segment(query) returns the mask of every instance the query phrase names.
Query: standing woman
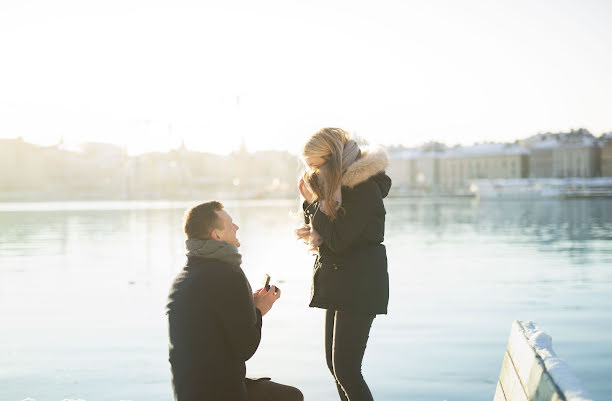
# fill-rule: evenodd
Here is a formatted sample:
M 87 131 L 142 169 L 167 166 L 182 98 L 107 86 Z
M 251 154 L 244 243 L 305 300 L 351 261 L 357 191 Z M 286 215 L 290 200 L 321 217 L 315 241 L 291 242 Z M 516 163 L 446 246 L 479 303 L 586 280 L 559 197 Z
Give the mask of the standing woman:
M 300 180 L 299 189 L 305 200 L 303 204 L 306 226 L 297 230 L 297 235 L 319 250 L 315 263 L 310 306 L 326 309 L 325 346 L 327 365 L 335 380 L 341 400 L 346 401 L 374 400 L 361 372 L 361 366 L 372 322 L 376 314 L 386 314 L 388 301 L 388 280 L 386 250 L 382 243 L 384 239 L 385 210 L 383 202 L 391 186 L 391 180 L 384 172 L 388 164 L 387 152 L 381 147 L 361 151 L 358 145 L 345 130 L 337 128 L 323 128 L 310 137 L 304 145 L 302 156 L 308 168 Z

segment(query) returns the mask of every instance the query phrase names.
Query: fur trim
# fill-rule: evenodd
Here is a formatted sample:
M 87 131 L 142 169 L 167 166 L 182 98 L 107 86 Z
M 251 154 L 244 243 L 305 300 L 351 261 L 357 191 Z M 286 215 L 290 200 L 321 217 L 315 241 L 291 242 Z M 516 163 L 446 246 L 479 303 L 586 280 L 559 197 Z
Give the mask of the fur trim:
M 351 188 L 365 181 L 371 177 L 385 170 L 388 165 L 388 155 L 385 149 L 379 146 L 362 149 L 361 157 L 348 167 L 346 172 L 342 175 L 342 185 Z

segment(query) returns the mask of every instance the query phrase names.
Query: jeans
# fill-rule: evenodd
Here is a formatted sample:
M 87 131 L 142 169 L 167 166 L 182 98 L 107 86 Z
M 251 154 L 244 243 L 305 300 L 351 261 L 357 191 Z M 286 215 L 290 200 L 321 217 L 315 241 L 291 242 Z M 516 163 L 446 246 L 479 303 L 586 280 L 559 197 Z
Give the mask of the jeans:
M 342 401 L 373 401 L 372 395 L 361 373 L 361 365 L 369 336 L 369 332 L 375 315 L 371 314 L 326 310 L 325 343 L 327 365 L 335 380 L 338 392 Z

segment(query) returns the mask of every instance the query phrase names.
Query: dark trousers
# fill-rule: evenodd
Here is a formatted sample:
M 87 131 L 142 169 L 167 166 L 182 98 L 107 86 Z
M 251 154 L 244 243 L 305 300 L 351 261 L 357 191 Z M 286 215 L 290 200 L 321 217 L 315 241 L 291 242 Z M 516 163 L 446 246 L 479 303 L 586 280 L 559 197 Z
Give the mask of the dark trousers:
M 249 401 L 303 401 L 303 396 L 299 389 L 274 382 L 268 379 L 257 379 L 259 380 L 246 379 L 245 382 Z
M 373 401 L 372 395 L 361 373 L 361 365 L 369 336 L 369 332 L 375 315 L 331 310 L 326 311 L 325 339 L 326 357 L 328 367 L 334 377 L 341 401 Z

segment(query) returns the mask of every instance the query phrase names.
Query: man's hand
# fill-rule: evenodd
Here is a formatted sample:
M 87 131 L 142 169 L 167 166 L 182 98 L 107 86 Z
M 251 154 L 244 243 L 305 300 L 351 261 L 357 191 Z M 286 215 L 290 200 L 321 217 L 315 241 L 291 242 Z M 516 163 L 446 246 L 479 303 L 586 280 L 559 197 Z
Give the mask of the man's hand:
M 260 310 L 262 316 L 264 316 L 272 307 L 275 301 L 280 298 L 281 292 L 278 288 L 274 286 L 270 286 L 270 288 L 267 292 L 265 288 L 260 289 L 253 294 L 253 298 L 254 302 L 256 308 Z

